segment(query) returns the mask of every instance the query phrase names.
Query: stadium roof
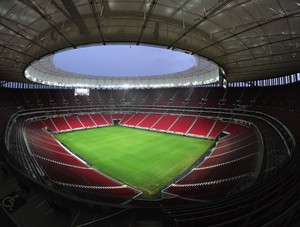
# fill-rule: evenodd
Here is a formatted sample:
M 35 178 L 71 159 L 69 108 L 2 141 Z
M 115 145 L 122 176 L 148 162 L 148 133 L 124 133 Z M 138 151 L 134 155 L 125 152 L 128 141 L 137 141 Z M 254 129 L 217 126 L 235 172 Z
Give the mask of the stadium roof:
M 65 48 L 75 48 L 81 45 L 89 44 L 132 43 L 139 45 L 144 43 L 164 46 L 171 49 L 181 49 L 204 57 L 219 64 L 227 72 L 228 80 L 234 81 L 254 80 L 300 72 L 300 0 L 173 0 L 73 0 L 45 0 L 2 0 L 0 6 L 0 80 L 28 82 L 24 75 L 24 70 L 32 61 Z

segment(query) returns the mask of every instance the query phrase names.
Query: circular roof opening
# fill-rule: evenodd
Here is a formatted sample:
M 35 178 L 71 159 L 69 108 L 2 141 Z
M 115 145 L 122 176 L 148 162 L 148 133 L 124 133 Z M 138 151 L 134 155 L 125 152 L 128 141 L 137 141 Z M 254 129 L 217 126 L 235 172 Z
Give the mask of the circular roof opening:
M 70 87 L 77 87 L 104 89 L 156 88 L 161 87 L 176 87 L 197 86 L 205 84 L 216 83 L 219 81 L 219 66 L 213 62 L 206 59 L 196 54 L 192 55 L 182 50 L 169 50 L 165 48 L 154 46 L 119 45 L 97 46 L 79 47 L 73 50 L 66 50 L 53 54 L 48 55 L 34 61 L 25 69 L 24 74 L 27 79 L 34 82 L 53 86 Z
M 189 54 L 183 52 L 170 50 L 157 47 L 130 45 L 109 45 L 105 46 L 93 46 L 85 47 L 59 52 L 54 55 L 53 60 L 54 65 L 64 71 L 83 75 L 96 76 L 123 77 L 135 77 L 159 75 L 171 74 L 174 73 L 181 72 L 193 67 L 196 63 L 195 57 Z

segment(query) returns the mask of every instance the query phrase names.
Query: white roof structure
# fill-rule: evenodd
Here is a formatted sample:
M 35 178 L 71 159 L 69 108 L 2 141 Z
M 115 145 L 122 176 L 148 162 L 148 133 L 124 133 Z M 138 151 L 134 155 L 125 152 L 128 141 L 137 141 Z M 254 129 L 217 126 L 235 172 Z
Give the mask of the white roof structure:
M 300 72 L 300 0 L 294 0 L 134 0 L 17 0 L 2 0 L 0 6 L 0 80 L 25 82 L 29 82 L 24 75 L 26 67 L 36 60 L 65 48 L 75 48 L 82 45 L 91 44 L 97 44 L 104 45 L 113 43 L 153 44 L 172 49 L 180 49 L 202 57 L 216 63 L 225 70 L 229 81 L 241 81 L 262 79 Z
M 219 67 L 214 63 L 202 58 L 198 55 L 194 55 L 196 61 L 192 67 L 186 70 L 180 72 L 160 75 L 142 76 L 106 76 L 98 76 L 75 73 L 63 70 L 56 66 L 53 61 L 54 55 L 49 55 L 33 62 L 25 71 L 25 77 L 31 81 L 49 85 L 69 87 L 86 87 L 91 88 L 114 89 L 145 88 L 176 87 L 197 86 L 207 84 L 215 83 L 219 81 Z

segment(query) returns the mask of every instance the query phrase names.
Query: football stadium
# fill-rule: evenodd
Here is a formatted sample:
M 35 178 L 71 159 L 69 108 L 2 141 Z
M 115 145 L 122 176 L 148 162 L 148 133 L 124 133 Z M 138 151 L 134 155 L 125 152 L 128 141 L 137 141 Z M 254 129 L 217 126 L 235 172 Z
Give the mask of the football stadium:
M 300 110 L 299 91 L 300 83 L 300 2 L 293 0 L 119 0 L 48 0 L 0 0 L 0 167 L 0 226 L 45 226 L 215 226 L 299 226 L 300 222 Z

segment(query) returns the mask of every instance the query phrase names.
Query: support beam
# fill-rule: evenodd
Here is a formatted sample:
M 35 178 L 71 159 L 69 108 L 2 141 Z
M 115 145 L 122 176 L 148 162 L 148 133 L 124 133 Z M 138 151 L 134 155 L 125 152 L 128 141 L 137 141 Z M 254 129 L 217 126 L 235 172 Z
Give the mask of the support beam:
M 26 54 L 26 53 L 12 48 L 7 45 L 4 45 L 0 44 L 0 47 L 10 50 L 14 52 L 16 52 L 23 55 L 27 56 L 34 59 L 36 57 Z
M 61 0 L 61 1 L 65 7 L 71 17 L 71 19 L 76 25 L 79 29 L 80 33 L 85 36 L 89 36 L 90 34 L 90 33 L 86 25 L 83 20 L 81 15 L 79 13 L 73 1 L 67 0 Z
M 300 12 L 297 12 L 295 13 L 281 17 L 274 19 L 268 20 L 264 22 L 256 24 L 256 25 L 239 32 L 231 35 L 211 44 L 201 48 L 193 52 L 192 54 L 198 53 L 210 47 L 218 44 L 234 37 L 250 31 L 255 29 L 259 27 L 262 27 L 270 23 L 273 23 L 286 18 L 297 16 L 300 14 Z
M 71 16 L 66 12 L 65 11 L 55 0 L 53 0 L 49 2 L 62 13 L 66 18 L 71 19 Z
M 216 13 L 219 11 L 231 2 L 235 0 L 221 0 L 214 8 L 207 12 L 207 14 L 197 20 L 190 28 L 185 31 L 176 39 L 168 46 L 168 49 L 172 48 L 176 43 L 184 37 L 190 32 L 198 26 L 214 15 Z
M 1 55 L 0 59 L 2 59 L 12 61 L 18 64 L 22 64 L 25 65 L 25 63 L 18 60 L 5 57 L 2 57 Z
M 0 20 L 0 25 L 11 31 L 17 35 L 30 42 L 31 43 L 36 44 L 34 45 L 38 46 L 43 49 L 48 51 L 49 52 L 51 51 L 47 48 L 32 40 L 21 34 L 21 33 L 6 25 Z
M 272 42 L 267 42 L 263 44 L 256 46 L 249 47 L 246 49 L 239 50 L 228 53 L 221 55 L 218 56 L 211 59 L 214 61 L 219 58 L 225 57 L 233 54 L 239 53 L 245 51 L 254 49 L 259 48 L 266 46 L 267 46 L 283 42 L 291 41 L 300 39 L 300 36 L 296 36 L 298 37 L 289 38 L 281 40 L 279 40 Z
M 181 5 L 179 5 L 181 6 L 177 8 L 169 17 L 170 18 L 172 18 L 175 14 L 181 10 L 183 10 L 185 6 L 189 3 L 190 3 L 191 0 L 187 0 Z
M 103 43 L 103 45 L 106 45 L 106 43 L 101 27 L 101 21 L 99 20 L 99 16 L 96 16 L 101 14 L 97 11 L 97 8 L 94 3 L 94 0 L 89 0 L 89 4 L 95 20 L 95 23 L 99 32 L 101 39 L 101 40 Z
M 144 21 L 144 23 L 141 30 L 140 34 L 137 41 L 137 45 L 139 45 L 141 41 L 142 36 L 146 27 L 150 17 L 153 12 L 156 5 L 158 1 L 159 0 L 152 0 L 151 4 L 147 13 L 146 17 Z
M 40 10 L 32 1 L 28 0 L 18 0 L 20 1 L 25 5 L 29 7 L 35 12 L 45 21 L 62 37 L 67 41 L 67 43 L 74 48 L 76 47 L 63 33 L 59 30 L 53 22 L 48 19 L 47 15 L 46 15 L 42 12 Z

